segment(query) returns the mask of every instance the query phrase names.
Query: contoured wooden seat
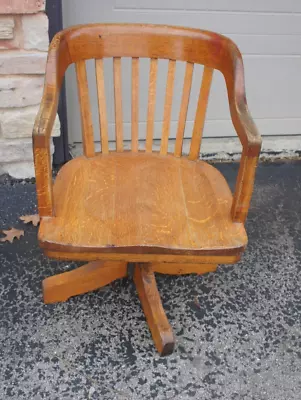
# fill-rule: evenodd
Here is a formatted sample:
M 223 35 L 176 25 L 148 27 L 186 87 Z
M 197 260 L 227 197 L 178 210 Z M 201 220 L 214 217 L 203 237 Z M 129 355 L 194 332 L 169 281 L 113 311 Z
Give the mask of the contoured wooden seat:
M 151 261 L 147 255 L 179 255 L 212 256 L 225 255 L 239 257 L 247 242 L 247 237 L 242 223 L 233 223 L 231 216 L 232 195 L 223 176 L 213 167 L 202 161 L 193 162 L 183 157 L 178 159 L 172 155 L 161 156 L 160 154 L 123 152 L 96 156 L 92 158 L 79 157 L 68 163 L 57 176 L 53 189 L 55 217 L 42 220 L 39 236 L 40 245 L 48 251 L 83 252 L 99 255 L 103 253 L 140 253 L 142 261 Z M 132 255 L 124 256 L 126 261 L 132 261 Z
M 261 139 L 248 112 L 245 96 L 242 59 L 238 49 L 228 38 L 206 31 L 167 26 L 141 25 L 94 24 L 69 28 L 57 34 L 50 45 L 43 98 L 33 132 L 38 204 L 40 217 L 39 242 L 46 255 L 59 259 L 83 260 L 91 262 L 76 270 L 44 279 L 44 302 L 64 301 L 72 296 L 96 289 L 128 274 L 133 275 L 140 299 L 157 348 L 161 354 L 170 354 L 174 345 L 174 337 L 165 315 L 155 283 L 154 272 L 173 274 L 202 273 L 215 270 L 218 263 L 233 263 L 238 261 L 247 243 L 247 237 L 244 227 L 252 192 L 256 167 L 261 145 Z M 212 166 L 199 159 L 202 135 L 213 69 L 219 69 L 224 75 L 227 87 L 232 121 L 241 141 L 243 149 L 234 197 L 220 172 Z M 66 68 L 75 62 L 81 112 L 84 154 L 63 166 L 52 185 L 49 139 L 57 109 L 59 90 Z M 158 59 L 169 59 L 160 152 L 153 152 L 154 116 Z M 131 150 L 124 152 L 121 85 L 121 57 L 132 57 L 131 130 Z M 193 73 L 194 63 L 204 64 L 203 80 L 201 85 L 189 154 L 182 155 L 183 139 Z M 150 58 L 148 105 L 145 147 L 138 150 L 139 92 L 139 60 L 142 56 Z M 85 63 L 86 59 L 95 59 L 101 135 L 101 154 L 95 151 Z M 113 57 L 116 146 L 116 151 L 109 151 L 103 61 L 107 57 Z M 168 153 L 171 113 L 176 65 L 177 60 L 186 62 L 186 66 L 174 152 Z

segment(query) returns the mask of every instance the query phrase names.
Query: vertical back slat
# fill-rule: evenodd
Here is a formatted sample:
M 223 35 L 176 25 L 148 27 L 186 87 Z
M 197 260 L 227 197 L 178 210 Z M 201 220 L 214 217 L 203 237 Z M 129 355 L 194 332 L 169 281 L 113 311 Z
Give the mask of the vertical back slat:
M 161 141 L 160 154 L 166 155 L 168 150 L 168 143 L 170 128 L 172 105 L 173 92 L 175 73 L 176 62 L 174 60 L 170 60 L 168 65 L 168 69 L 166 89 L 165 99 L 164 112 L 162 132 L 162 137 Z
M 96 73 L 97 89 L 98 98 L 99 116 L 99 120 L 101 135 L 101 143 L 102 151 L 105 155 L 109 152 L 108 141 L 108 123 L 106 107 L 105 92 L 104 78 L 103 61 L 102 59 L 96 59 L 95 62 Z
M 133 152 L 138 152 L 138 132 L 139 110 L 139 58 L 132 58 L 132 81 L 131 112 L 132 112 L 131 119 L 131 134 L 132 138 L 131 139 L 132 143 L 131 144 L 131 148 Z
M 84 154 L 88 157 L 92 157 L 95 155 L 94 144 L 94 140 L 92 118 L 89 97 L 87 77 L 86 70 L 85 60 L 81 60 L 76 63 L 76 70 L 78 89 L 80 107 L 81 115 L 81 121 L 83 141 L 83 146 Z
M 122 97 L 121 74 L 121 57 L 114 57 L 113 60 L 114 82 L 114 92 L 115 114 L 115 122 L 116 144 L 116 149 L 119 153 L 123 151 L 123 128 L 122 105 Z
M 190 149 L 189 158 L 190 160 L 194 160 L 198 158 L 200 150 L 203 131 L 209 95 L 213 72 L 213 68 L 208 67 L 204 65 L 204 69 L 202 82 L 198 101 L 196 113 L 193 130 Z
M 186 65 L 184 81 L 183 88 L 181 104 L 179 116 L 178 127 L 176 137 L 175 149 L 174 156 L 180 157 L 182 154 L 183 139 L 185 130 L 189 101 L 191 89 L 193 73 L 194 68 L 194 64 L 187 62 Z
M 155 106 L 156 90 L 157 79 L 158 61 L 157 59 L 151 59 L 150 65 L 149 84 L 148 105 L 147 118 L 147 122 L 146 145 L 146 152 L 152 152 L 152 148 L 154 129 Z

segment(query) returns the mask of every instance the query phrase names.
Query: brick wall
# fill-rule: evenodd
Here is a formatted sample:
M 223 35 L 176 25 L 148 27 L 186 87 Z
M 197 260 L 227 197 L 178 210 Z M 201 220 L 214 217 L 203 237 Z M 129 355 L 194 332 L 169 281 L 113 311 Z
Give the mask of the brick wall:
M 16 178 L 25 178 L 34 176 L 32 148 L 32 130 L 35 118 L 37 114 L 42 93 L 49 40 L 48 39 L 48 19 L 44 12 L 45 6 L 45 0 L 0 0 L 0 7 L 0 174 L 6 173 Z M 53 132 L 54 137 L 61 134 L 58 117 Z

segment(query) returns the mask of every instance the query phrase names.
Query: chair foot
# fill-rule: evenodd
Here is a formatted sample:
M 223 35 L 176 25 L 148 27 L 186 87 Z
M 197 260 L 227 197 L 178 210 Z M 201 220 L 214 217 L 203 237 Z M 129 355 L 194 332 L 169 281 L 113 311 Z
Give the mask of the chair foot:
M 148 324 L 156 347 L 161 356 L 166 356 L 172 353 L 174 349 L 175 340 L 172 329 L 169 323 L 162 305 L 159 293 L 157 287 L 154 274 L 150 264 L 137 263 L 135 267 L 134 276 L 134 280 L 146 319 Z
M 92 291 L 104 286 L 119 278 L 127 276 L 127 262 L 111 262 L 93 261 L 82 266 L 74 270 L 55 275 L 47 278 L 43 280 L 43 293 L 44 301 L 46 304 L 58 302 L 63 302 L 74 296 Z

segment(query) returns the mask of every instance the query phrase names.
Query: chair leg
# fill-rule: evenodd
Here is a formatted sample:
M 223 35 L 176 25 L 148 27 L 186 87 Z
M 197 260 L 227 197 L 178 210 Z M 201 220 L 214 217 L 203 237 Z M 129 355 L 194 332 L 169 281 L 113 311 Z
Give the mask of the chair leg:
M 89 292 L 104 286 L 119 278 L 127 276 L 127 262 L 112 262 L 92 261 L 74 270 L 55 275 L 44 279 L 43 284 L 43 293 L 44 301 L 46 304 L 65 301 L 70 297 Z
M 151 264 L 137 263 L 135 267 L 134 276 L 134 280 L 146 319 L 148 324 L 156 347 L 161 356 L 165 356 L 170 354 L 173 352 L 175 341 L 172 329 L 169 323 L 162 305 Z

